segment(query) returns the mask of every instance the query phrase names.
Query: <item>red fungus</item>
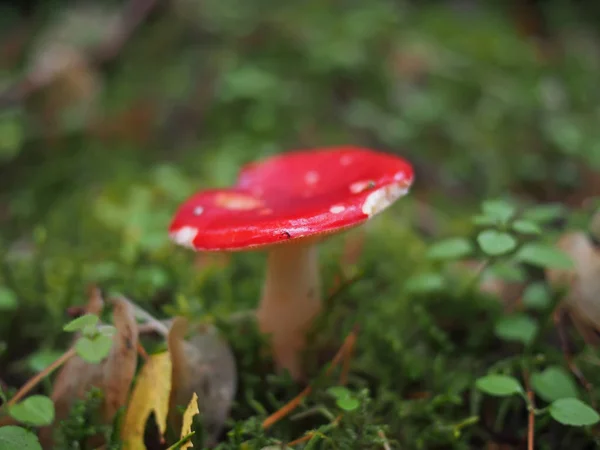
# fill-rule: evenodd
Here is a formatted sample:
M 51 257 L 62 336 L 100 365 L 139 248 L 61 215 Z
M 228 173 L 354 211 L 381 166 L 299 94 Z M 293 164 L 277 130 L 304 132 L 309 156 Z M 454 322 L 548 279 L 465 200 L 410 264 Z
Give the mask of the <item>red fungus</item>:
M 302 377 L 300 354 L 304 347 L 306 332 L 321 308 L 320 285 L 317 256 L 317 242 L 325 236 L 357 226 L 383 210 L 407 192 L 413 181 L 413 170 L 410 164 L 397 156 L 354 147 L 341 147 L 318 150 L 290 152 L 248 165 L 241 170 L 237 183 L 232 188 L 205 190 L 191 197 L 177 211 L 169 230 L 171 239 L 178 244 L 199 251 L 241 251 L 259 249 L 268 250 L 267 272 L 257 316 L 260 331 L 270 335 L 276 364 L 288 370 L 296 380 Z

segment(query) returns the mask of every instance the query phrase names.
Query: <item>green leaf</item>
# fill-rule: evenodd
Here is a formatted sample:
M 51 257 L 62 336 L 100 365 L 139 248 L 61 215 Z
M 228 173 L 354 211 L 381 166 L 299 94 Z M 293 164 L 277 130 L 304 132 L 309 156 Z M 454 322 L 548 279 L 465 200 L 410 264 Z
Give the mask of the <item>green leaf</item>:
M 511 376 L 496 374 L 490 374 L 492 375 L 487 375 L 476 380 L 476 387 L 481 391 L 490 395 L 502 397 L 510 396 L 516 394 L 521 394 L 525 391 L 518 380 Z
M 497 224 L 497 220 L 493 217 L 491 217 L 483 215 L 477 215 L 472 218 L 472 222 L 476 225 L 481 226 L 493 226 Z
M 566 254 L 554 246 L 541 243 L 528 243 L 523 246 L 516 255 L 517 260 L 536 266 L 560 269 L 570 269 L 574 267 L 574 264 L 571 258 Z
M 495 334 L 500 338 L 507 341 L 516 341 L 521 342 L 526 345 L 530 343 L 538 332 L 538 325 L 536 321 L 529 316 L 524 314 L 517 314 L 515 315 L 501 318 L 495 325 Z
M 524 306 L 531 309 L 542 310 L 547 309 L 551 304 L 551 296 L 545 283 L 537 282 L 529 285 L 524 291 L 522 299 Z
M 113 341 L 111 337 L 100 334 L 93 338 L 87 337 L 82 337 L 77 340 L 75 347 L 78 355 L 87 362 L 94 364 L 98 363 L 104 359 L 109 353 L 112 347 Z
M 523 218 L 537 223 L 547 223 L 555 220 L 561 217 L 564 211 L 564 207 L 560 204 L 545 204 L 535 206 L 527 210 L 523 214 Z
M 28 357 L 27 361 L 29 368 L 35 372 L 40 372 L 43 370 L 59 358 L 62 354 L 64 353 L 47 349 L 41 349 Z
M 360 405 L 360 404 L 359 400 L 354 397 L 350 396 L 349 397 L 345 397 L 337 398 L 336 401 L 337 406 L 341 409 L 345 411 L 352 411 L 357 409 Z
M 437 273 L 422 273 L 414 276 L 408 279 L 405 285 L 405 289 L 409 292 L 414 294 L 421 293 L 428 293 L 440 291 L 443 289 L 445 282 L 444 277 Z
M 496 256 L 508 253 L 516 248 L 517 242 L 515 238 L 510 234 L 493 230 L 485 230 L 478 235 L 477 240 L 482 250 L 487 254 L 491 256 Z
M 17 296 L 12 290 L 5 287 L 0 287 L 0 311 L 6 311 L 13 310 L 17 309 L 18 305 Z
M 328 387 L 327 391 L 330 395 L 338 399 L 342 398 L 346 398 L 351 396 L 351 392 L 346 388 L 342 386 L 333 386 L 329 388 Z
M 499 261 L 494 264 L 488 269 L 488 273 L 494 277 L 502 280 L 508 282 L 520 283 L 526 281 L 527 275 L 523 269 L 523 268 L 517 265 L 512 261 Z
M 461 238 L 449 238 L 436 242 L 430 246 L 427 252 L 427 257 L 436 260 L 453 260 L 462 258 L 470 254 L 473 250 L 472 244 L 467 239 Z
M 50 398 L 42 395 L 33 395 L 18 403 L 10 407 L 9 414 L 16 420 L 27 425 L 38 426 L 43 426 L 51 424 L 53 422 L 55 413 L 54 404 Z
M 578 398 L 578 392 L 577 387 L 570 373 L 558 365 L 546 368 L 543 372 L 533 373 L 531 376 L 531 384 L 534 391 L 545 401 L 550 402 L 564 398 Z
M 549 411 L 551 416 L 557 421 L 565 425 L 576 426 L 587 426 L 595 424 L 600 421 L 600 417 L 596 411 L 589 406 L 577 399 L 573 398 L 564 398 L 554 401 L 550 406 Z
M 515 213 L 515 207 L 510 203 L 506 201 L 502 200 L 490 200 L 483 202 L 482 207 L 485 216 L 494 218 L 498 221 L 502 223 L 506 223 Z
M 91 326 L 95 327 L 99 319 L 97 315 L 91 314 L 85 314 L 73 320 L 64 326 L 63 329 L 64 331 L 71 332 L 79 331 Z
M 524 234 L 541 234 L 541 228 L 534 222 L 526 220 L 516 220 L 512 225 L 513 230 L 519 233 Z
M 10 425 L 12 426 L 6 426 L 0 427 L 0 449 L 5 450 L 43 450 L 36 435 L 29 431 L 21 427 Z

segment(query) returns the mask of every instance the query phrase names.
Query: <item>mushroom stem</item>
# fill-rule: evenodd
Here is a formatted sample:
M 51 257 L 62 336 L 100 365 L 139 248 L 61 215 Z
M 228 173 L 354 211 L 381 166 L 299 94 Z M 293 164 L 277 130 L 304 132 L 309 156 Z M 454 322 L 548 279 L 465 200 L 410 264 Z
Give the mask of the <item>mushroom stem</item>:
M 318 266 L 318 249 L 314 243 L 289 244 L 275 246 L 268 254 L 266 279 L 263 288 L 262 299 L 257 312 L 258 324 L 261 332 L 270 335 L 274 358 L 278 369 L 287 369 L 295 380 L 301 379 L 303 375 L 301 356 L 305 346 L 305 336 L 313 320 L 321 310 L 320 281 Z

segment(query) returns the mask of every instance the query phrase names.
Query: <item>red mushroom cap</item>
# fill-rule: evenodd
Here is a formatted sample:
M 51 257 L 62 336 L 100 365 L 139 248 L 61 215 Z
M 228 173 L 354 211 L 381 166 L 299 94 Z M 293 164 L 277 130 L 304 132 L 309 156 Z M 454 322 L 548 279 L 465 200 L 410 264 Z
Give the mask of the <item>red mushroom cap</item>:
M 408 162 L 396 156 L 355 147 L 341 147 L 307 151 L 294 151 L 272 157 L 260 162 L 247 165 L 241 171 L 236 185 L 228 189 L 212 189 L 197 193 L 180 206 L 169 228 L 170 237 L 176 243 L 197 250 L 230 251 L 275 244 L 285 241 L 330 233 L 358 225 L 383 210 L 400 197 L 406 194 L 413 181 L 413 169 Z

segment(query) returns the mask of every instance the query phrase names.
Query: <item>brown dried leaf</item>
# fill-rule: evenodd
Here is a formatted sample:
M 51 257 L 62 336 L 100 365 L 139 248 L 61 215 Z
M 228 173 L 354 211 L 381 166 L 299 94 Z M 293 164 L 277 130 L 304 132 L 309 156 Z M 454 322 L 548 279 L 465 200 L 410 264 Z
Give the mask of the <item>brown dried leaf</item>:
M 136 321 L 132 309 L 127 302 L 117 297 L 112 302 L 114 306 L 113 311 L 113 319 L 116 330 L 113 340 L 113 346 L 108 356 L 98 364 L 92 364 L 85 361 L 78 356 L 72 357 L 62 368 L 57 376 L 51 397 L 55 404 L 56 414 L 55 424 L 66 418 L 75 401 L 84 397 L 91 387 L 98 387 L 104 394 L 104 400 L 102 410 L 102 419 L 104 423 L 110 423 L 119 409 L 125 405 L 137 363 L 137 355 L 138 333 Z M 100 313 L 102 302 L 99 290 L 94 290 L 85 312 Z M 52 448 L 52 427 L 46 427 L 40 431 L 40 436 L 45 448 Z M 94 445 L 98 446 L 102 443 L 102 439 L 99 435 L 94 441 Z
M 169 396 L 171 389 L 171 360 L 168 352 L 151 355 L 142 368 L 133 391 L 124 420 L 121 434 L 124 450 L 145 450 L 144 435 L 145 428 L 148 417 L 154 412 L 159 431 L 162 437 L 166 430 L 166 424 L 169 405 Z
M 181 415 L 178 411 L 178 406 L 185 406 L 194 393 L 198 393 L 198 406 L 205 426 L 210 436 L 209 441 L 205 445 L 213 445 L 229 414 L 237 386 L 236 366 L 233 354 L 229 346 L 218 334 L 216 328 L 207 326 L 197 328 L 191 338 L 186 342 L 185 338 L 188 328 L 188 321 L 184 318 L 178 317 L 173 321 L 168 338 L 168 345 L 172 360 L 172 388 L 170 400 L 170 422 L 175 429 L 180 429 L 182 425 Z
M 550 285 L 556 288 L 569 288 L 563 302 L 563 307 L 567 310 L 578 330 L 590 345 L 598 342 L 597 336 L 591 330 L 600 330 L 600 251 L 593 244 L 584 232 L 572 232 L 562 235 L 556 246 L 570 256 L 575 265 L 575 269 L 546 269 L 546 276 Z

